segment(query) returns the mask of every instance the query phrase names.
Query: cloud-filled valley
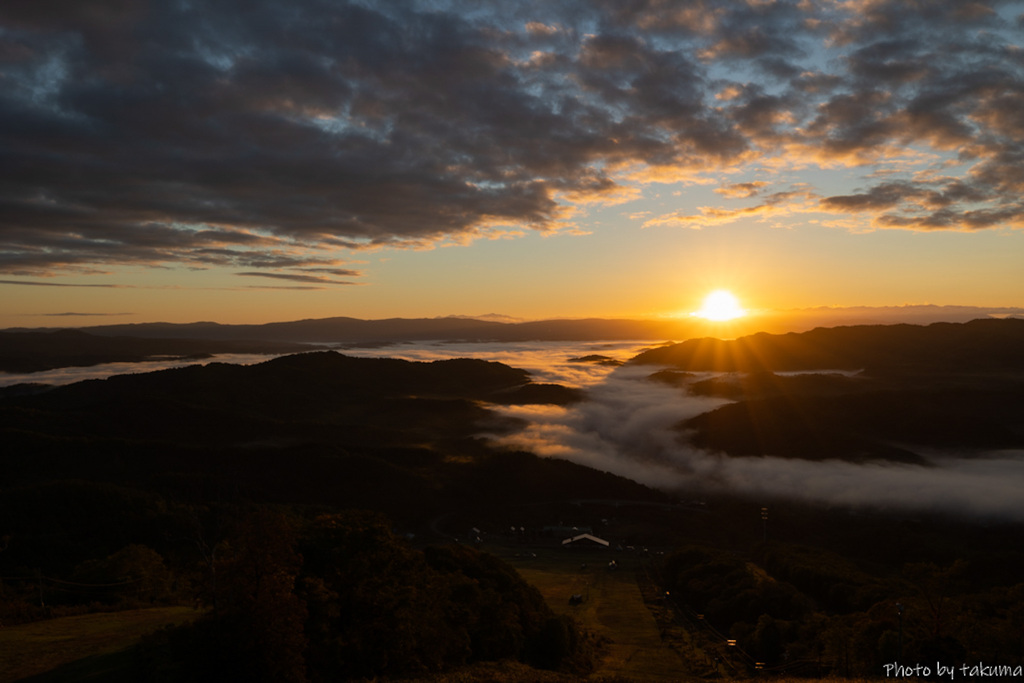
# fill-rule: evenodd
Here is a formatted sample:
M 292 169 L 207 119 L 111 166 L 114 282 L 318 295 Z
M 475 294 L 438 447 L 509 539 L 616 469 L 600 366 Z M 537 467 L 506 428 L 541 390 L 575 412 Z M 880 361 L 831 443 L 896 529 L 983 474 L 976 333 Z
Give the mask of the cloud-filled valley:
M 811 460 L 770 456 L 734 457 L 697 448 L 677 428 L 678 423 L 725 404 L 725 400 L 689 395 L 681 389 L 648 380 L 652 368 L 628 366 L 614 370 L 602 383 L 589 387 L 586 401 L 566 407 L 518 406 L 504 411 L 529 422 L 521 432 L 501 438 L 501 443 L 549 457 L 558 457 L 624 476 L 654 487 L 697 497 L 703 494 L 733 493 L 765 500 L 784 498 L 840 506 L 865 507 L 1024 520 L 1024 450 L 1010 450 L 979 453 L 920 451 L 930 466 L 877 462 L 857 463 L 836 459 Z
M 719 374 L 692 371 L 681 385 L 651 380 L 663 366 L 628 363 L 622 366 L 580 361 L 587 356 L 625 362 L 651 347 L 643 342 L 546 342 L 511 343 L 413 342 L 346 348 L 344 354 L 375 358 L 397 358 L 425 362 L 461 357 L 495 361 L 528 371 L 533 381 L 583 389 L 585 400 L 567 405 L 534 404 L 491 407 L 500 413 L 523 421 L 520 430 L 488 438 L 503 446 L 530 451 L 544 457 L 561 458 L 689 497 L 732 492 L 758 500 L 789 498 L 840 506 L 868 507 L 1024 520 L 1024 451 L 1017 449 L 944 448 L 898 443 L 926 464 L 872 460 L 856 462 L 823 452 L 818 459 L 773 456 L 741 457 L 694 446 L 693 434 L 679 427 L 686 421 L 733 402 L 729 399 L 690 391 L 691 387 Z M 180 359 L 59 369 L 41 373 L 3 375 L 3 383 L 44 382 L 59 384 L 122 373 L 147 371 L 188 364 Z M 267 356 L 223 355 L 212 360 L 246 364 L 262 362 Z M 846 370 L 840 383 L 855 382 L 856 371 Z M 938 325 L 936 329 L 969 329 L 972 325 Z M 801 374 L 780 372 L 782 379 Z M 928 329 L 896 326 L 888 329 Z M 789 340 L 787 334 L 771 338 Z

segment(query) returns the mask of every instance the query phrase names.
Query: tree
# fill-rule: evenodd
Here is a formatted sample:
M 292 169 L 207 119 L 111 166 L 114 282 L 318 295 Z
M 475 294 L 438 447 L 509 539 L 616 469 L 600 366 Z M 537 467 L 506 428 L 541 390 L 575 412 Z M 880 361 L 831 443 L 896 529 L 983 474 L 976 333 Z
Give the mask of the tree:
M 94 560 L 83 563 L 76 569 L 75 580 L 109 588 L 114 590 L 111 596 L 114 600 L 124 602 L 151 603 L 168 597 L 171 591 L 173 576 L 166 566 L 163 557 L 150 547 L 139 544 L 129 544 L 102 560 Z
M 782 638 L 780 630 L 774 618 L 767 614 L 762 614 L 759 618 L 754 633 L 755 653 L 759 660 L 768 663 L 774 663 L 780 660 L 783 651 Z
M 215 616 L 226 621 L 236 628 L 242 652 L 248 655 L 260 673 L 254 679 L 287 683 L 307 680 L 303 655 L 306 645 L 304 630 L 306 606 L 295 592 L 296 581 L 303 560 L 296 550 L 297 538 L 295 524 L 282 514 L 267 508 L 260 508 L 241 519 L 235 534 L 219 561 L 218 612 Z

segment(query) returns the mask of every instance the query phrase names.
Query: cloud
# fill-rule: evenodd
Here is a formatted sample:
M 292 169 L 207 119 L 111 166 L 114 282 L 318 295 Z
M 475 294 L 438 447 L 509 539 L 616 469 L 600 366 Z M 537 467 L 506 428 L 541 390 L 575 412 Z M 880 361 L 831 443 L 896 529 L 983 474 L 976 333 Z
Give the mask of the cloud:
M 609 367 L 597 364 L 573 362 L 574 357 L 598 354 L 625 361 L 649 347 L 635 342 L 520 342 L 516 343 L 454 342 L 413 342 L 388 344 L 371 344 L 365 347 L 344 347 L 341 352 L 352 356 L 396 358 L 426 362 L 456 358 L 474 358 L 505 363 L 528 371 L 533 382 L 550 383 L 582 388 L 599 385 L 609 373 Z M 116 363 L 77 368 L 66 368 L 34 373 L 0 373 L 0 387 L 25 382 L 38 382 L 62 384 L 88 379 L 101 378 L 117 374 L 145 372 L 186 364 L 204 364 L 178 361 L 144 361 L 135 363 Z M 217 362 L 248 364 L 265 360 L 270 356 L 254 354 L 226 354 L 217 356 Z M 558 408 L 535 405 L 538 414 Z M 485 314 L 476 318 L 483 319 L 493 317 Z
M 664 226 L 698 229 L 712 226 L 732 223 L 743 218 L 753 218 L 761 220 L 814 210 L 816 203 L 812 194 L 806 190 L 798 189 L 778 192 L 763 198 L 762 204 L 739 208 L 699 207 L 699 214 L 690 214 L 680 211 L 649 219 L 643 223 L 643 228 Z M 756 183 L 750 183 L 748 188 L 733 186 L 725 191 L 739 196 L 744 191 L 756 193 L 758 189 Z M 795 203 L 801 199 L 805 201 L 799 204 Z
M 86 312 L 61 312 L 59 313 L 50 313 L 32 314 L 48 317 L 98 317 L 121 316 L 125 316 L 136 315 L 133 313 L 108 313 Z
M 829 504 L 932 511 L 1024 520 L 1022 489 L 1024 485 L 1024 451 L 1006 451 L 983 454 L 922 454 L 930 459 L 932 467 L 891 464 L 858 464 L 835 460 L 812 461 L 774 457 L 728 457 L 692 447 L 675 429 L 676 424 L 723 404 L 725 400 L 691 396 L 646 379 L 651 369 L 626 366 L 616 369 L 602 382 L 587 388 L 588 400 L 568 408 L 512 407 L 506 412 L 529 422 L 521 432 L 497 439 L 508 447 L 528 449 L 542 456 L 562 458 L 624 476 L 657 488 L 673 491 L 728 493 L 764 497 L 781 497 Z
M 825 198 L 821 203 L 827 208 L 832 208 L 844 211 L 855 212 L 870 210 L 886 209 L 896 206 L 900 206 L 909 201 L 915 201 L 925 193 L 924 189 L 910 183 L 899 182 L 876 185 L 868 191 L 857 195 L 836 196 Z
M 762 181 L 749 182 L 726 185 L 715 189 L 715 192 L 729 198 L 749 198 L 755 196 L 761 192 L 762 188 L 766 187 L 769 183 Z
M 229 0 L 219 3 L 48 3 L 45 11 L 20 2 L 0 5 L 0 138 L 5 160 L 0 172 L 0 272 L 24 275 L 95 271 L 117 265 L 185 264 L 270 269 L 287 266 L 256 263 L 265 252 L 317 259 L 341 249 L 416 248 L 531 230 L 558 231 L 576 203 L 629 201 L 641 183 L 687 180 L 736 170 L 812 164 L 860 167 L 923 148 L 959 163 L 955 180 L 973 191 L 967 195 L 945 194 L 947 204 L 930 212 L 919 208 L 920 192 L 904 192 L 878 216 L 877 226 L 913 229 L 976 229 L 1021 225 L 1024 178 L 1024 82 L 1018 24 L 1006 3 L 945 1 L 911 4 L 889 0 L 826 3 L 705 0 L 674 6 L 662 1 L 473 4 L 459 0 L 395 4 L 344 0 L 334 3 Z M 886 185 L 861 192 L 876 198 Z
M 828 197 L 821 200 L 822 210 L 844 213 L 869 213 L 875 227 L 890 228 L 910 228 L 922 230 L 952 229 L 973 230 L 998 226 L 1009 227 L 1024 227 L 1024 202 L 1019 197 L 1001 198 L 993 196 L 985 185 L 953 179 L 942 184 L 925 180 L 916 183 L 905 181 L 880 183 L 859 194 Z M 987 204 L 986 208 L 965 208 Z
M 290 273 L 264 272 L 256 271 L 254 272 L 242 272 L 234 273 L 238 276 L 251 277 L 259 277 L 289 280 L 298 282 L 318 284 L 341 285 L 352 285 L 357 283 L 334 280 L 325 276 Z
M 168 359 L 133 362 L 118 362 L 79 367 L 67 367 L 28 373 L 0 373 L 0 387 L 11 386 L 23 383 L 32 383 L 56 385 L 63 385 L 91 379 L 99 379 L 117 375 L 150 372 L 179 367 L 203 365 L 213 362 L 246 365 L 262 363 L 276 356 L 269 354 L 219 354 L 212 360 L 207 359 L 201 360 Z
M 602 355 L 625 362 L 647 348 L 647 345 L 634 342 L 504 342 L 500 343 L 462 342 L 438 342 L 434 344 L 415 343 L 363 348 L 346 348 L 345 353 L 358 356 L 389 357 L 417 361 L 443 360 L 455 357 L 475 358 L 505 363 L 529 372 L 533 382 L 558 384 L 585 389 L 602 383 L 609 372 L 609 367 L 592 363 L 572 362 L 572 358 L 590 355 Z M 549 409 L 541 406 L 540 411 Z
M 0 280 L 0 284 L 11 285 L 36 286 L 53 287 L 75 287 L 98 288 L 131 288 L 131 285 L 104 284 L 94 283 L 89 284 L 69 283 L 63 283 L 39 281 Z

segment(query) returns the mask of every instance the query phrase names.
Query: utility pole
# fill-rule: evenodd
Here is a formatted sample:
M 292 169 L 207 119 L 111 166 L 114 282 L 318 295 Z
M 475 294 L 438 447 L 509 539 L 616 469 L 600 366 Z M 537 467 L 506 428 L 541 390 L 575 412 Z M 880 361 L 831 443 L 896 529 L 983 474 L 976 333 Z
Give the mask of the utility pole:
M 37 588 L 38 592 L 39 600 L 40 607 L 45 607 L 43 595 L 43 585 L 42 580 L 41 569 L 36 568 L 36 574 Z
M 898 649 L 897 664 L 902 666 L 902 649 L 903 645 L 902 628 L 902 619 L 904 610 L 904 606 L 900 603 L 896 603 L 896 606 L 898 614 Z

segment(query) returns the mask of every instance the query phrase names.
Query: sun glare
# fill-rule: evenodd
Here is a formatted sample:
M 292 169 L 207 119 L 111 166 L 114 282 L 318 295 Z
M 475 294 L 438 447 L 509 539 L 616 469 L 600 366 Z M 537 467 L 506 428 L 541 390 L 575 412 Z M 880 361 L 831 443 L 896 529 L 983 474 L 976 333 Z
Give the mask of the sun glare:
M 746 311 L 740 307 L 738 299 L 731 293 L 725 290 L 716 290 L 706 296 L 700 310 L 695 311 L 692 315 L 713 321 L 728 321 L 746 315 Z

